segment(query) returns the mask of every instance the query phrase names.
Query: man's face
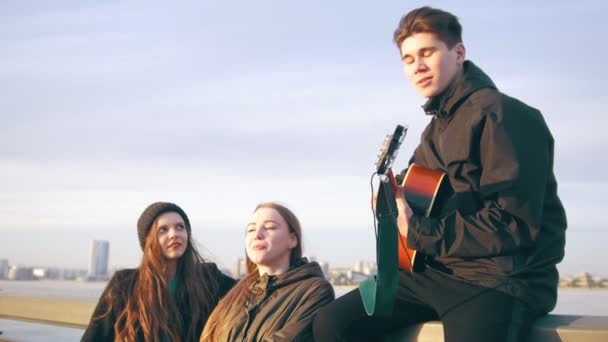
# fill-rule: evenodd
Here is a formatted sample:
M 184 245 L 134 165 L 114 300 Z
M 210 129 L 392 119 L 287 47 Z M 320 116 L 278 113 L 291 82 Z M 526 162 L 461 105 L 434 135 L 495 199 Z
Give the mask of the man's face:
M 465 57 L 465 50 L 462 43 L 458 43 L 449 50 L 446 44 L 433 33 L 425 32 L 414 34 L 403 41 L 400 48 L 402 61 L 404 70 L 406 76 L 418 92 L 424 97 L 429 98 L 439 94 L 448 87 L 455 78 L 459 76 Z

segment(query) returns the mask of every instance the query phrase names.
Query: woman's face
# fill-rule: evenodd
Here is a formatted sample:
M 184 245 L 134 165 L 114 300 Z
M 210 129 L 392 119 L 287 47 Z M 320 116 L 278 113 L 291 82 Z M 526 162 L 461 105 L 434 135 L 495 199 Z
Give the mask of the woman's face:
M 288 225 L 284 218 L 274 209 L 261 207 L 252 214 L 249 224 L 247 225 L 246 244 L 246 249 L 249 259 L 259 267 L 263 266 L 270 269 L 279 269 L 289 267 L 291 252 L 293 248 L 297 246 L 298 242 L 295 234 L 289 231 Z
M 185 253 L 188 243 L 188 234 L 184 220 L 177 212 L 168 212 L 160 215 L 157 219 L 158 240 L 163 256 L 168 260 L 177 260 Z

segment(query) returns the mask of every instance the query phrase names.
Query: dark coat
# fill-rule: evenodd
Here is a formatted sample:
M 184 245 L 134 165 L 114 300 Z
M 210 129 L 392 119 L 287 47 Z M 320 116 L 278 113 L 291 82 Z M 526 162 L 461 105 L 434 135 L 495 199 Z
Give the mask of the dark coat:
M 438 217 L 430 218 L 414 215 L 410 221 L 408 240 L 410 246 L 427 256 L 427 263 L 462 280 L 503 291 L 525 301 L 532 308 L 541 312 L 549 312 L 555 305 L 559 278 L 556 266 L 564 257 L 566 215 L 557 193 L 557 184 L 553 169 L 554 157 L 554 140 L 541 114 L 538 110 L 500 92 L 488 76 L 470 61 L 465 61 L 463 76 L 442 94 L 429 100 L 423 108 L 433 117 L 423 134 L 411 162 L 428 168 L 445 171 L 455 192 Z
M 307 262 L 300 265 L 279 276 L 262 275 L 250 288 L 249 300 L 244 307 L 234 307 L 238 314 L 228 330 L 218 332 L 217 342 L 236 341 L 240 342 L 281 341 L 312 341 L 312 322 L 317 310 L 335 299 L 332 285 L 324 277 L 322 271 L 317 262 Z
M 132 287 L 138 276 L 139 269 L 125 269 L 116 272 L 106 287 L 95 309 L 88 327 L 82 336 L 81 341 L 114 341 L 114 325 L 118 316 L 125 309 L 127 297 L 131 294 L 127 293 Z M 200 264 L 202 277 L 201 281 L 214 278 L 218 280 L 219 286 L 218 292 L 214 294 L 212 299 L 215 305 L 224 294 L 235 284 L 235 280 L 221 273 L 215 264 L 211 263 L 202 263 Z M 106 299 L 106 295 L 109 291 L 118 294 L 119 301 L 109 314 L 100 320 L 96 320 L 93 318 L 102 315 L 107 311 L 108 303 Z M 188 309 L 178 305 L 178 307 L 184 323 L 184 329 L 188 329 L 192 323 L 193 325 L 191 314 Z M 193 324 L 197 324 L 197 336 L 194 337 L 196 341 L 201 334 L 208 317 L 201 317 Z M 143 336 L 139 336 L 139 340 L 143 342 Z M 181 331 L 183 337 L 187 331 Z

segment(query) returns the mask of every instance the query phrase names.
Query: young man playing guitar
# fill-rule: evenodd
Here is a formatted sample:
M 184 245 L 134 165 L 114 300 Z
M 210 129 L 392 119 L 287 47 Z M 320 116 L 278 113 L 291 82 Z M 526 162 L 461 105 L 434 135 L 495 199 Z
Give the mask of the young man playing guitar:
M 423 7 L 411 11 L 402 18 L 394 35 L 406 75 L 417 91 L 429 100 L 422 108 L 431 118 L 409 163 L 444 172 L 454 192 L 446 201 L 436 216 L 428 216 L 412 212 L 401 191 L 396 192 L 399 231 L 424 267 L 413 272 L 399 271 L 398 289 L 392 313 L 387 316 L 367 315 L 358 289 L 346 294 L 319 311 L 314 322 L 315 341 L 379 341 L 385 333 L 411 324 L 438 319 L 443 322 L 445 341 L 524 341 L 535 317 L 553 310 L 556 302 L 558 279 L 557 265 L 564 256 L 566 220 L 565 212 L 557 194 L 557 185 L 553 170 L 553 138 L 539 111 L 499 91 L 489 77 L 471 61 L 465 59 L 465 49 L 461 37 L 461 26 L 453 14 L 435 8 Z

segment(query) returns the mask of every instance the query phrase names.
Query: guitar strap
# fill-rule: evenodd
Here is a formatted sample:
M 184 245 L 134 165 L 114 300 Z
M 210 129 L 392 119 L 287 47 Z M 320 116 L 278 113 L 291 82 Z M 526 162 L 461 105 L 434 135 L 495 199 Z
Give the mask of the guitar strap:
M 376 243 L 377 275 L 369 278 L 359 284 L 359 289 L 365 310 L 368 316 L 387 316 L 392 314 L 398 286 L 398 243 L 398 230 L 396 219 L 398 214 L 394 197 L 394 193 L 390 182 L 380 182 L 376 206 L 376 214 L 378 221 L 378 227 Z

